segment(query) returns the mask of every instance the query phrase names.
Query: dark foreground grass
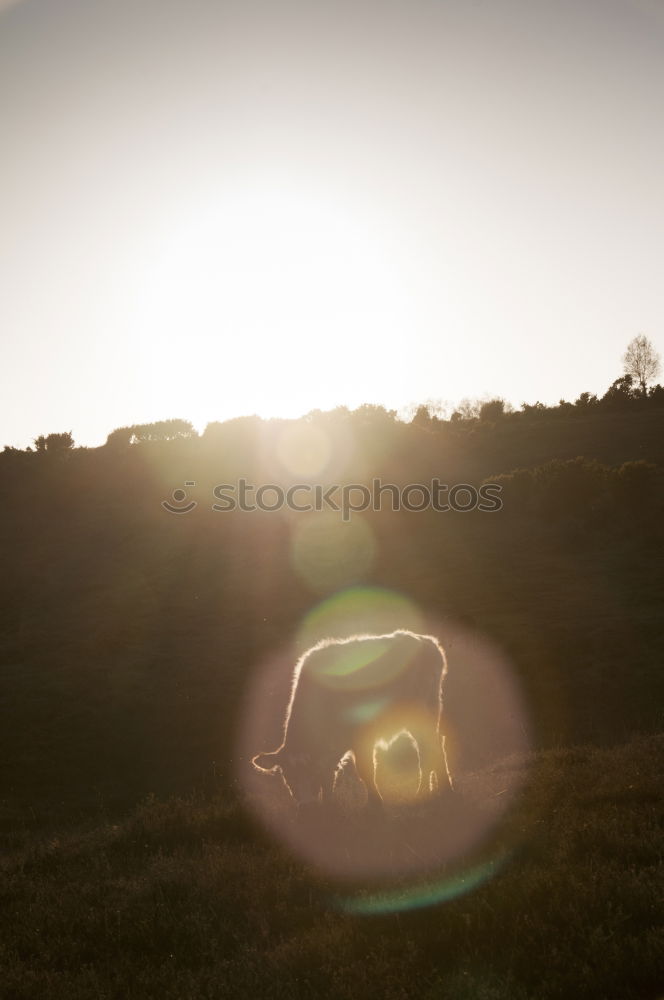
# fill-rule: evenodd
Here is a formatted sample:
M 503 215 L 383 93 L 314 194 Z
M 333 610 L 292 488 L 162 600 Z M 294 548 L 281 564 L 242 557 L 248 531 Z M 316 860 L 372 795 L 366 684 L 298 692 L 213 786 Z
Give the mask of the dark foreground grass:
M 664 995 L 664 937 L 662 931 L 662 818 L 658 793 L 664 755 L 664 738 L 650 736 L 613 749 L 577 748 L 547 752 L 509 766 L 531 765 L 531 782 L 496 842 L 513 844 L 510 859 L 488 883 L 447 903 L 396 913 L 360 917 L 338 908 L 339 888 L 322 882 L 259 833 L 238 803 L 225 799 L 147 800 L 125 818 L 82 822 L 75 828 L 37 830 L 6 814 L 0 881 L 0 995 L 4 1000 L 118 998 L 201 1000 L 216 998 L 417 998 L 421 1000 L 525 1000 L 529 998 L 615 998 L 619 1000 L 654 1000 Z

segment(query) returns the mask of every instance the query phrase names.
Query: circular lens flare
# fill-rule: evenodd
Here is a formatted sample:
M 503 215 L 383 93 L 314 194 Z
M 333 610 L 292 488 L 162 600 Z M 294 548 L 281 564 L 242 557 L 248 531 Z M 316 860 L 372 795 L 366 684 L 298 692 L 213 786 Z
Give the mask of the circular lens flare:
M 321 639 L 331 636 L 340 637 L 362 634 L 384 635 L 401 628 L 418 633 L 426 631 L 423 615 L 414 602 L 405 596 L 390 590 L 378 587 L 356 586 L 334 594 L 313 608 L 304 618 L 297 633 L 296 644 L 299 650 L 309 648 Z
M 291 546 L 292 563 L 298 574 L 314 593 L 325 593 L 354 583 L 366 575 L 373 562 L 375 554 L 375 542 L 373 532 L 367 522 L 356 516 L 350 521 L 344 522 L 334 513 L 327 514 L 319 513 L 307 518 L 302 524 L 295 524 Z
M 284 469 L 291 475 L 307 478 L 323 475 L 330 461 L 332 448 L 329 437 L 322 428 L 312 423 L 298 423 L 287 424 L 278 437 L 276 448 L 278 457 Z
M 358 914 L 376 914 L 390 912 L 403 912 L 452 900 L 468 893 L 493 877 L 507 861 L 511 852 L 504 851 L 498 853 L 491 859 L 474 865 L 446 879 L 424 882 L 396 890 L 363 893 L 355 897 L 340 897 L 336 904 L 348 912 Z
M 352 913 L 371 913 L 409 909 L 451 899 L 486 881 L 507 860 L 515 844 L 505 821 L 527 774 L 530 744 L 528 713 L 512 667 L 494 644 L 478 633 L 450 623 L 436 627 L 407 596 L 378 588 L 355 587 L 324 600 L 305 617 L 289 649 L 279 651 L 254 674 L 239 732 L 238 773 L 249 806 L 262 824 L 314 871 L 344 887 L 334 902 Z M 434 634 L 446 650 L 448 668 L 443 680 L 440 725 L 438 695 L 423 697 L 417 687 L 414 662 L 406 652 L 411 645 L 439 649 L 430 637 Z M 452 789 L 439 763 L 442 737 L 452 780 Z M 352 747 L 344 744 L 346 732 L 352 732 Z

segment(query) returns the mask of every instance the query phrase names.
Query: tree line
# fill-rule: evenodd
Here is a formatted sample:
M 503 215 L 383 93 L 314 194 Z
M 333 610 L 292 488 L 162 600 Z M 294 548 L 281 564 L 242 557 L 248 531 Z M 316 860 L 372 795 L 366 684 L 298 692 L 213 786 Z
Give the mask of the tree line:
M 587 416 L 592 413 L 632 410 L 664 406 L 664 387 L 660 384 L 649 385 L 661 370 L 660 357 L 647 337 L 639 335 L 629 343 L 623 356 L 623 374 L 614 380 L 601 397 L 584 390 L 573 403 L 561 398 L 557 405 L 547 405 L 539 401 L 532 404 L 523 402 L 518 410 L 500 397 L 483 400 L 464 399 L 446 417 L 446 406 L 440 400 L 431 400 L 413 408 L 406 420 L 395 411 L 376 404 L 365 404 L 353 410 L 341 405 L 325 415 L 330 419 L 351 417 L 355 419 L 388 422 L 405 422 L 432 429 L 443 424 L 453 425 L 457 428 L 471 427 L 477 423 L 488 424 L 496 421 Z M 191 422 L 180 417 L 153 422 L 119 427 L 108 434 L 105 447 L 116 451 L 147 442 L 187 440 L 200 437 Z M 63 454 L 75 447 L 72 431 L 37 436 L 25 452 Z M 261 418 L 254 416 L 209 422 L 201 437 L 212 439 L 221 433 L 260 426 Z M 315 409 L 300 419 L 312 421 L 323 417 L 321 411 Z M 3 454 L 16 454 L 24 450 L 5 445 Z

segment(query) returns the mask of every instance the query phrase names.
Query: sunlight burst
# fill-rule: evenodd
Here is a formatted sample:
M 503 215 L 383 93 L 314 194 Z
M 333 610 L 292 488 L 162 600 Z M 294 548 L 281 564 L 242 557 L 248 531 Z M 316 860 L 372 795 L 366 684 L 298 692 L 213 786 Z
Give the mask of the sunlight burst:
M 149 389 L 155 405 L 167 406 L 165 392 L 178 397 L 178 409 L 192 415 L 195 424 L 239 413 L 255 412 L 264 416 L 291 416 L 344 402 L 358 405 L 367 398 L 374 375 L 387 367 L 394 368 L 394 348 L 402 336 L 407 308 L 385 234 L 341 202 L 304 189 L 267 184 L 241 187 L 224 200 L 204 199 L 172 222 L 167 236 L 149 254 L 150 263 L 140 276 L 136 316 L 137 329 L 143 330 L 144 360 L 156 374 Z

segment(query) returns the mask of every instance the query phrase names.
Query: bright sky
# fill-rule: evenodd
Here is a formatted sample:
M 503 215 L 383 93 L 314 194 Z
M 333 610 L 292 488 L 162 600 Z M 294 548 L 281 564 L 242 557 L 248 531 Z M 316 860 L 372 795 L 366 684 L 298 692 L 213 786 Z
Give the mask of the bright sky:
M 583 389 L 600 393 L 622 372 L 621 356 L 630 338 L 644 332 L 664 354 L 664 2 L 658 0 L 100 0 L 0 0 L 0 262 L 1 400 L 0 443 L 24 447 L 38 434 L 72 429 L 77 444 L 99 445 L 116 426 L 176 417 L 204 423 L 246 413 L 294 416 L 311 409 L 374 402 L 398 408 L 412 401 L 500 395 L 514 403 L 574 399 Z

